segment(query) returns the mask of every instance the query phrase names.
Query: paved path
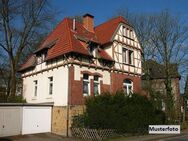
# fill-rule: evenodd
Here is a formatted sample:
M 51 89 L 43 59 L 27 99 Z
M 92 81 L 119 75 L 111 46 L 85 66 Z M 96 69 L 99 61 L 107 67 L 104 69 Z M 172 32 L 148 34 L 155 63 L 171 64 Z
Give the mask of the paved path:
M 188 135 L 181 135 L 183 136 L 174 137 L 165 139 L 161 139 L 157 141 L 188 141 Z
M 79 141 L 79 139 L 69 138 L 67 138 L 60 136 L 49 133 L 43 133 L 45 134 L 40 134 L 26 135 L 20 136 L 8 137 L 4 139 L 8 139 L 6 140 L 0 139 L 0 141 Z
M 174 135 L 170 134 L 166 135 L 151 135 L 135 136 L 127 137 L 123 137 L 112 139 L 109 140 L 112 141 L 171 141 L 170 139 L 178 139 L 179 136 L 180 140 L 179 141 L 186 141 L 184 140 L 181 140 L 183 137 L 183 139 L 185 138 L 186 140 L 187 141 L 188 141 L 188 130 L 183 130 L 185 131 L 181 131 L 181 134 Z M 176 141 L 177 140 L 172 140 L 172 141 Z
M 180 133 L 182 134 L 174 135 L 149 135 L 139 136 L 123 137 L 111 139 L 108 141 L 188 141 L 188 130 L 185 130 Z M 60 136 L 49 133 L 45 133 L 43 134 L 39 134 L 27 135 L 19 136 L 9 137 L 5 138 L 8 140 L 4 140 L 0 138 L 0 141 L 82 141 L 81 139 L 69 138 L 67 138 Z

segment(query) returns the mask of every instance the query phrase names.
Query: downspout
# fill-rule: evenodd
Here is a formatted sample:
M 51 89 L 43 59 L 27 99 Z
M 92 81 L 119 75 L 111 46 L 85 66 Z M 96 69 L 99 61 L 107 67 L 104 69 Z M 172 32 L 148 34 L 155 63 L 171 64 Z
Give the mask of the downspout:
M 66 132 L 66 136 L 69 137 L 69 103 L 70 105 L 69 100 L 69 96 L 71 92 L 70 89 L 71 85 L 70 81 L 71 83 L 70 78 L 70 68 L 67 64 L 68 68 L 68 90 L 67 103 L 67 118 L 66 123 L 67 121 L 66 125 L 67 127 Z

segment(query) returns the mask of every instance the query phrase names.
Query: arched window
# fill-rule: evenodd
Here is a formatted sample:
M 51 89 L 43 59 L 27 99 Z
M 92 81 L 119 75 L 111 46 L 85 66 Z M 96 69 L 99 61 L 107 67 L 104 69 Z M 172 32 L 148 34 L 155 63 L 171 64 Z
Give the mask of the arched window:
M 123 88 L 124 92 L 127 96 L 130 95 L 133 91 L 133 82 L 131 80 L 127 79 L 125 79 L 123 83 Z

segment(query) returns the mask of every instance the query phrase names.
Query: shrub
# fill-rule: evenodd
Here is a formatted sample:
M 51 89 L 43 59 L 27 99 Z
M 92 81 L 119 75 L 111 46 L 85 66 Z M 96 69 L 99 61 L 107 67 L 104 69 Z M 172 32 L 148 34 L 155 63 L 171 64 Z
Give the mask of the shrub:
M 12 96 L 8 97 L 8 98 L 7 102 L 12 103 L 26 103 L 26 100 L 24 99 L 23 98 L 21 95 L 19 96 Z
M 146 132 L 148 129 L 148 125 L 153 124 L 164 124 L 165 118 L 165 116 L 163 112 L 155 109 L 152 103 L 145 97 L 141 96 L 137 94 L 133 94 L 132 97 L 125 97 L 125 96 L 122 92 L 118 92 L 114 94 L 107 93 L 100 95 L 96 97 L 90 97 L 86 99 L 86 109 L 85 113 L 81 116 L 78 117 L 78 116 L 74 118 L 73 123 L 73 127 L 85 127 L 93 129 L 115 129 L 120 133 L 138 133 L 139 131 Z

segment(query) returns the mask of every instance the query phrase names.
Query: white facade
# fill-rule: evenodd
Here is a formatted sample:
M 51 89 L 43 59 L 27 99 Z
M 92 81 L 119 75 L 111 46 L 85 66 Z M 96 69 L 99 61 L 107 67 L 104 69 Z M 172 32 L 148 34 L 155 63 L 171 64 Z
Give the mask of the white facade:
M 27 102 L 30 103 L 37 103 L 54 102 L 54 105 L 57 106 L 63 106 L 67 105 L 68 87 L 68 67 L 66 66 L 60 66 L 60 67 L 48 70 L 45 71 L 41 73 L 37 73 L 33 75 L 28 76 L 23 78 L 23 95 Z M 50 96 L 49 91 L 49 77 L 53 77 L 53 92 Z M 37 81 L 37 94 L 35 97 L 35 86 L 34 82 Z M 38 67 L 35 68 L 38 69 Z

